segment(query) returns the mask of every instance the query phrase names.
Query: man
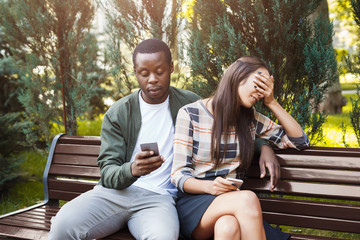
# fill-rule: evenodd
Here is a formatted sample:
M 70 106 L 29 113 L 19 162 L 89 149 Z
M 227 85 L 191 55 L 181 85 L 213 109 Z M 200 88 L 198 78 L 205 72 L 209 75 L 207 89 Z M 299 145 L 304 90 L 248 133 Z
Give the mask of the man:
M 189 91 L 175 88 L 170 86 L 170 77 L 173 70 L 173 65 L 169 48 L 164 42 L 156 39 L 149 39 L 140 43 L 134 50 L 133 57 L 134 71 L 141 89 L 125 97 L 113 104 L 105 114 L 101 132 L 101 147 L 98 162 L 101 174 L 101 178 L 98 185 L 63 206 L 52 222 L 49 239 L 85 239 L 102 238 L 123 228 L 127 225 L 133 236 L 137 239 L 149 239 L 163 240 L 178 239 L 179 231 L 179 224 L 174 199 L 178 190 L 170 182 L 170 176 L 173 154 L 173 143 L 174 125 L 178 110 L 184 105 L 198 100 L 200 97 Z M 264 151 L 271 151 L 268 155 L 261 155 L 262 174 L 264 174 L 266 165 L 272 177 L 271 183 L 275 186 L 279 178 L 279 168 L 273 153 L 269 146 L 263 146 Z M 139 144 L 157 142 L 161 155 L 154 155 L 154 151 L 142 151 Z

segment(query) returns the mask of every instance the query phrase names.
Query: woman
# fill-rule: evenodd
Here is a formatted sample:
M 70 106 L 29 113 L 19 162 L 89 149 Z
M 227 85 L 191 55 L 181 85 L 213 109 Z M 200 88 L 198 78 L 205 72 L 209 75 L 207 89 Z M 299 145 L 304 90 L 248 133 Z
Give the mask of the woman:
M 266 239 L 262 219 L 262 214 L 259 200 L 253 192 L 245 190 L 239 191 L 226 177 L 238 178 L 247 168 L 252 160 L 253 146 L 255 136 L 269 140 L 280 148 L 290 148 L 302 149 L 309 146 L 308 138 L 298 123 L 279 104 L 273 97 L 274 80 L 265 64 L 257 58 L 245 56 L 239 59 L 226 70 L 214 95 L 210 98 L 201 100 L 183 107 L 178 113 L 174 141 L 174 157 L 172 169 L 172 182 L 179 189 L 177 206 L 181 227 L 181 233 L 185 238 L 206 239 L 213 237 L 217 239 Z M 281 125 L 277 124 L 254 110 L 253 105 L 262 98 L 266 106 L 274 113 Z

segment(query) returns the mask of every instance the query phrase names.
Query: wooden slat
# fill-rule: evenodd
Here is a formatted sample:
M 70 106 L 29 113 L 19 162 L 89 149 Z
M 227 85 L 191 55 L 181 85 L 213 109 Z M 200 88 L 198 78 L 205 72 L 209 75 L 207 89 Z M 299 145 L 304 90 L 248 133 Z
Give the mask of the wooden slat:
M 293 214 L 330 218 L 345 219 L 358 221 L 360 225 L 360 205 L 343 204 L 327 202 L 320 202 L 305 200 L 286 199 L 280 198 L 266 198 L 262 197 L 264 198 L 260 198 L 262 210 L 269 212 L 289 213 Z
M 299 151 L 295 149 L 287 149 L 275 150 L 276 155 L 277 154 L 289 154 L 298 155 L 321 156 L 329 156 L 350 157 L 359 157 L 360 155 L 360 149 L 358 148 L 350 148 L 330 147 L 308 147 L 310 148 L 300 151 Z
M 55 149 L 55 154 L 59 153 L 68 154 L 91 155 L 93 155 L 98 156 L 100 150 L 100 146 L 98 145 L 85 145 L 75 144 L 71 145 L 67 144 L 57 144 L 57 145 Z
M 17 239 L 21 238 L 22 239 L 42 240 L 47 240 L 48 238 L 48 231 L 46 230 L 34 229 L 30 229 L 19 226 L 14 226 L 0 225 L 0 234 L 3 236 L 13 237 Z
M 290 193 L 295 196 L 305 196 L 323 198 L 343 199 L 360 201 L 360 186 L 343 185 L 339 184 L 338 185 L 321 183 L 312 183 L 296 182 L 292 182 L 280 181 L 280 182 L 275 189 L 274 194 L 283 194 Z M 262 179 L 246 179 L 242 188 L 245 189 L 250 189 L 257 192 L 264 192 L 269 193 L 269 188 L 270 184 L 269 181 Z
M 281 180 L 289 180 L 304 181 L 315 182 L 336 183 L 360 185 L 360 175 L 359 171 L 342 170 L 322 169 L 299 168 L 297 167 L 285 167 L 281 166 Z M 258 166 L 252 166 L 248 172 L 248 176 L 254 178 L 258 178 L 260 171 Z
M 339 183 L 350 184 L 360 184 L 360 172 L 356 171 L 335 170 L 321 169 L 294 168 L 282 167 L 281 170 L 281 175 L 284 180 L 296 180 L 301 181 L 305 180 L 315 182 Z
M 317 236 L 312 236 L 303 234 L 299 234 L 289 233 L 291 234 L 291 238 L 289 239 L 294 240 L 333 240 L 335 239 L 331 237 Z M 338 239 L 337 237 L 337 240 L 347 240 L 345 239 Z
M 325 156 L 311 156 L 311 158 L 307 155 L 303 155 L 300 153 L 295 155 L 291 155 L 277 154 L 277 158 L 281 166 L 288 166 L 312 168 L 322 168 L 339 169 L 343 169 L 360 170 L 360 155 L 355 157 Z
M 18 219 L 13 219 L 12 217 L 8 217 L 3 219 L 2 218 L 1 225 L 18 226 L 20 226 L 26 228 L 38 229 L 43 230 L 49 230 L 50 226 L 50 222 L 47 226 L 45 223 L 41 223 L 33 221 L 22 221 Z
M 97 183 L 95 182 L 90 182 L 78 180 L 70 179 L 54 179 L 52 178 L 48 180 L 48 184 L 50 189 L 67 191 L 74 192 L 82 193 L 92 189 Z
M 69 201 L 80 195 L 82 193 L 76 192 L 72 192 L 57 190 L 49 190 L 49 198 L 52 199 L 56 199 L 60 200 Z
M 78 155 L 60 154 L 55 154 L 54 158 L 53 159 L 53 163 L 58 164 L 78 165 L 79 166 L 91 166 L 98 167 L 97 162 L 97 156 L 82 155 Z
M 290 232 L 291 236 L 290 240 L 334 240 L 330 237 L 316 236 L 305 235 L 297 234 L 296 235 L 292 233 L 291 234 Z
M 340 219 L 323 218 L 319 217 L 314 217 L 299 215 L 294 215 L 282 213 L 276 213 L 263 211 L 263 215 L 264 219 L 270 223 L 282 225 L 294 226 L 310 228 L 328 230 L 344 232 L 360 233 L 360 229 L 359 227 L 360 221 L 355 221 Z
M 76 136 L 64 135 L 60 137 L 59 143 L 70 144 L 77 144 L 94 145 L 100 145 L 101 141 L 100 136 Z
M 72 166 L 68 165 L 53 164 L 50 168 L 49 174 L 52 175 L 61 176 L 89 178 L 94 178 L 99 179 L 100 177 L 100 170 L 98 167 Z

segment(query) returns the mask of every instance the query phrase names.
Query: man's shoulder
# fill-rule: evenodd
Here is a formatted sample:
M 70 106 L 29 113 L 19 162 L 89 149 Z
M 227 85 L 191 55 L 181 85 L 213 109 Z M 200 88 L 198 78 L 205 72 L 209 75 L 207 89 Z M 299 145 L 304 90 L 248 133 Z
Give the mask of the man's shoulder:
M 107 111 L 106 114 L 110 114 L 111 115 L 120 111 L 122 112 L 123 111 L 130 108 L 132 104 L 133 105 L 136 102 L 138 94 L 138 91 L 135 91 L 130 94 L 120 99 L 113 103 Z
M 170 87 L 170 92 L 172 96 L 178 99 L 185 104 L 193 102 L 200 99 L 201 97 L 197 95 L 198 94 L 192 92 L 188 90 L 178 88 L 174 87 Z

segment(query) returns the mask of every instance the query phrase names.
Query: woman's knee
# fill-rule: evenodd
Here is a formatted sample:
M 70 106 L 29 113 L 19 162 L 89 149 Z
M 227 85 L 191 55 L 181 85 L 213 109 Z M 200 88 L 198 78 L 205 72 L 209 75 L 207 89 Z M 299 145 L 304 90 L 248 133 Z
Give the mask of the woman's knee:
M 239 239 L 241 231 L 239 223 L 236 217 L 231 215 L 224 215 L 217 220 L 214 227 L 214 239 Z
M 261 217 L 262 215 L 261 206 L 259 200 L 257 196 L 254 192 L 246 190 L 242 190 L 241 199 L 239 202 L 241 202 L 241 209 L 246 213 L 254 217 Z

